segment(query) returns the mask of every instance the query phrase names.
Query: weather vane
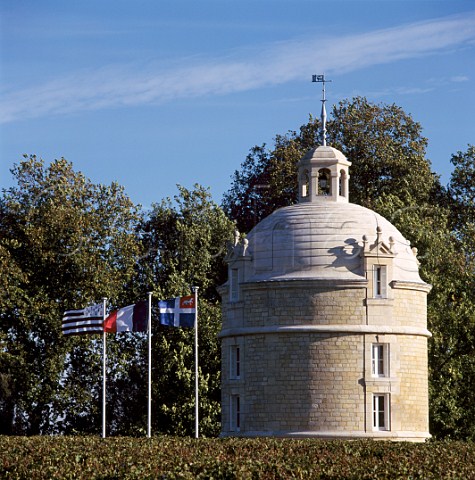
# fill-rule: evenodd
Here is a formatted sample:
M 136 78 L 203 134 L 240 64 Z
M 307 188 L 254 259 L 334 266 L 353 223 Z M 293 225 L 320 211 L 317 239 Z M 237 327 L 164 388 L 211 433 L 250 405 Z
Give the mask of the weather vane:
M 331 82 L 331 80 L 326 80 L 324 74 L 322 75 L 312 75 L 312 82 L 318 83 L 322 83 L 322 108 L 321 112 L 322 132 L 322 145 L 326 147 L 326 111 L 325 104 L 326 100 L 325 93 L 325 82 Z

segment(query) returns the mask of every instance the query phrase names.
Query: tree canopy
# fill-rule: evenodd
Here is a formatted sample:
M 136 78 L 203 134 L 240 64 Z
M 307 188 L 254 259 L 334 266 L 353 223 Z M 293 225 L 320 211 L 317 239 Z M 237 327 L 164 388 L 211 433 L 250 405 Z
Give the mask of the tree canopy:
M 142 283 L 150 285 L 155 297 L 166 298 L 189 294 L 192 286 L 199 287 L 199 314 L 200 422 L 201 432 L 206 435 L 218 435 L 220 428 L 220 349 L 217 337 L 221 326 L 221 312 L 216 288 L 226 280 L 226 266 L 224 262 L 226 247 L 234 232 L 234 224 L 225 215 L 221 208 L 211 200 L 210 192 L 199 185 L 195 185 L 193 191 L 179 186 L 179 193 L 173 200 L 167 199 L 155 204 L 140 229 L 146 252 L 141 261 Z M 155 429 L 176 434 L 192 434 L 194 427 L 193 331 L 189 329 L 178 329 L 156 326 L 153 347 L 159 361 L 154 366 L 153 378 L 155 378 L 153 396 L 155 416 Z
M 48 433 L 98 433 L 101 424 L 102 372 L 102 338 L 93 337 L 64 337 L 61 332 L 61 318 L 65 310 L 84 307 L 108 297 L 110 307 L 121 307 L 142 300 L 150 290 L 155 300 L 190 294 L 192 285 L 200 288 L 200 357 L 201 427 L 204 434 L 213 435 L 219 432 L 219 388 L 220 358 L 217 337 L 220 325 L 220 310 L 215 286 L 225 279 L 225 245 L 232 235 L 234 225 L 211 199 L 208 191 L 198 185 L 191 191 L 181 187 L 174 200 L 167 199 L 154 206 L 151 212 L 141 212 L 115 182 L 109 186 L 93 184 L 64 159 L 56 160 L 46 167 L 42 161 L 31 155 L 11 169 L 17 185 L 4 192 L 0 202 L 0 264 L 1 270 L 0 389 L 1 433 L 29 434 Z M 164 327 L 153 323 L 153 430 L 181 434 L 190 434 L 194 426 L 194 331 Z M 109 434 L 139 434 L 146 429 L 147 342 L 144 334 L 108 335 L 107 409 Z
M 18 185 L 5 192 L 0 201 L 0 247 L 2 271 L 1 277 L 6 286 L 0 310 L 2 347 L 0 357 L 2 377 L 2 431 L 34 434 L 54 432 L 60 416 L 56 408 L 69 378 L 64 376 L 64 363 L 72 343 L 61 335 L 61 318 L 64 311 L 107 296 L 121 297 L 125 283 L 132 277 L 139 248 L 133 228 L 139 217 L 137 210 L 118 184 L 107 186 L 93 184 L 80 173 L 74 172 L 72 164 L 63 159 L 52 162 L 49 167 L 32 155 L 14 167 L 12 171 Z M 81 348 L 81 340 L 73 340 L 77 348 Z

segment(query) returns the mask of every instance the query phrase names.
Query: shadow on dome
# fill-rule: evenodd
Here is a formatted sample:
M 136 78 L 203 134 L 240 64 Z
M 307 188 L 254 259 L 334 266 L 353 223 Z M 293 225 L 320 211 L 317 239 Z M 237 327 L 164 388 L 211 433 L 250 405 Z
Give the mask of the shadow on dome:
M 344 241 L 344 245 L 331 247 L 327 251 L 334 259 L 331 263 L 324 268 L 346 269 L 350 272 L 359 275 L 364 276 L 363 268 L 363 264 L 360 257 L 362 247 L 355 238 L 349 238 Z

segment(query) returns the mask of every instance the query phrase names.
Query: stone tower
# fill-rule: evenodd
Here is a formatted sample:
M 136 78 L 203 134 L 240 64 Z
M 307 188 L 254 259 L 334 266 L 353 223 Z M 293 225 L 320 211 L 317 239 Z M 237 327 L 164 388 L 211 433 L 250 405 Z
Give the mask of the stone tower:
M 417 252 L 391 223 L 373 211 L 349 202 L 349 162 L 342 153 L 332 147 L 321 146 L 309 151 L 299 162 L 299 204 L 279 209 L 262 221 L 242 240 L 238 233 L 227 255 L 229 278 L 220 291 L 223 300 L 222 353 L 222 436 L 273 436 L 335 438 L 374 438 L 414 441 L 423 441 L 430 436 L 428 429 L 428 385 L 426 301 L 430 286 L 421 280 L 418 270 Z

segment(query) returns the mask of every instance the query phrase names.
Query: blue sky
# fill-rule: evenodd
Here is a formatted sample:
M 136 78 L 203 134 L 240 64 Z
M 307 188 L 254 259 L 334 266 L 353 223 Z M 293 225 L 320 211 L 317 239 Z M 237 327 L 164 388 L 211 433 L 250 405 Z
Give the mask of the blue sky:
M 213 198 L 218 204 L 231 183 L 231 176 L 255 144 L 271 143 L 274 136 L 304 125 L 310 114 L 319 115 L 321 88 L 311 82 L 311 75 L 324 73 L 333 82 L 327 85 L 328 110 L 340 100 L 362 94 L 374 102 L 396 103 L 420 122 L 429 141 L 428 157 L 445 184 L 450 177 L 450 155 L 475 143 L 475 1 L 449 0 L 331 0 L 213 0 L 67 0 L 6 0 L 0 6 L 0 189 L 13 185 L 9 169 L 26 154 L 35 154 L 48 162 L 64 156 L 95 183 L 120 182 L 134 202 L 147 207 L 177 193 L 176 183 L 191 188 L 195 182 L 210 187 Z

